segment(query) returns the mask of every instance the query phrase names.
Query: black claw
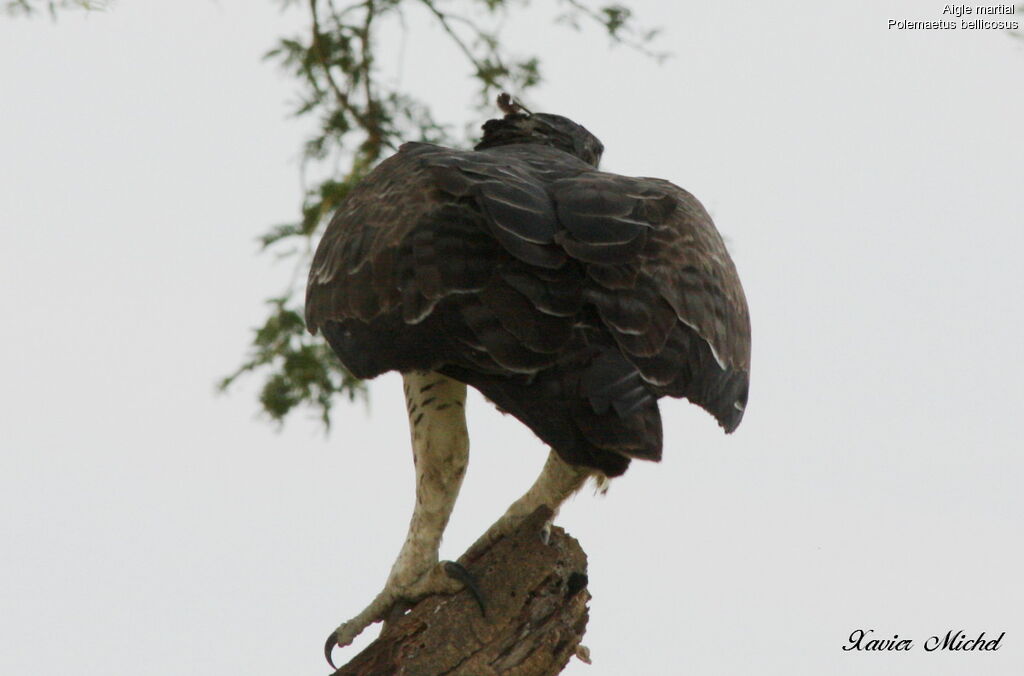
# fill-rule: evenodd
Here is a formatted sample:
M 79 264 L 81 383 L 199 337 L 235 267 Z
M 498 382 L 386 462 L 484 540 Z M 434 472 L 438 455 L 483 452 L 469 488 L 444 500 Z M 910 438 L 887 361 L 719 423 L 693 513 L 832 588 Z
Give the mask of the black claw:
M 449 577 L 462 583 L 470 592 L 476 601 L 480 609 L 482 615 L 486 617 L 486 609 L 482 594 L 474 576 L 461 564 L 453 561 L 446 561 L 444 564 L 444 571 Z
M 337 645 L 337 633 L 336 630 L 330 633 L 324 645 L 324 652 L 327 662 L 333 669 L 337 670 L 337 668 L 333 662 L 332 653 L 334 646 Z

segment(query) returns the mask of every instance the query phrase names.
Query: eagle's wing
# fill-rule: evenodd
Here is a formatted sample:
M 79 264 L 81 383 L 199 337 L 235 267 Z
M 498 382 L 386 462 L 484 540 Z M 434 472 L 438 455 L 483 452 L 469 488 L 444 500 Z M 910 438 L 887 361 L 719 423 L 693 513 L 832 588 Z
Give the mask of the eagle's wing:
M 333 216 L 317 249 L 309 273 L 306 298 L 306 323 L 315 334 L 328 321 L 358 320 L 367 322 L 398 308 L 410 324 L 430 310 L 424 298 L 411 293 L 416 288 L 432 289 L 438 280 L 427 278 L 440 274 L 435 265 L 422 265 L 427 254 L 419 241 L 427 231 L 432 231 L 430 239 L 436 241 L 439 227 L 421 228 L 424 218 L 435 213 L 441 207 L 428 173 L 419 161 L 421 157 L 445 149 L 427 144 L 410 143 L 402 146 L 400 152 L 387 159 L 352 189 Z M 454 267 L 473 262 L 474 257 L 451 257 L 449 263 Z
M 659 458 L 661 451 L 661 425 L 656 400 L 660 395 L 684 396 L 711 412 L 728 432 L 738 425 L 746 399 L 749 364 L 749 320 L 743 293 L 729 256 L 708 215 L 692 196 L 669 182 L 605 174 L 558 150 L 534 146 L 508 146 L 470 153 L 422 144 L 407 144 L 355 188 L 332 220 L 313 260 L 307 292 L 307 323 L 311 331 L 321 329 L 346 366 L 358 377 L 371 377 L 387 370 L 436 369 L 470 384 L 525 423 L 570 462 L 594 466 L 613 476 L 623 472 L 630 457 Z
M 733 263 L 720 236 L 704 208 L 690 193 L 666 181 L 595 172 L 551 184 L 551 192 L 563 229 L 557 240 L 572 257 L 584 262 L 589 281 L 587 299 L 592 303 L 623 353 L 658 394 L 685 397 L 712 413 L 726 430 L 732 432 L 740 422 L 747 399 L 751 345 L 749 315 L 743 290 Z

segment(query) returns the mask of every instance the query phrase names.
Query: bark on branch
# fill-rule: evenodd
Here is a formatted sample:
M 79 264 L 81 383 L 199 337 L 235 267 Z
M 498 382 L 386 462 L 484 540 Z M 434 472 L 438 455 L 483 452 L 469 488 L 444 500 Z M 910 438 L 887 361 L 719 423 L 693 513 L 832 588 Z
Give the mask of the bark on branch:
M 388 623 L 377 640 L 335 672 L 335 676 L 549 676 L 560 673 L 574 654 L 587 660 L 587 649 L 580 645 L 588 621 L 587 560 L 578 542 L 559 527 L 552 527 L 549 543 L 542 543 L 541 530 L 552 512 L 543 507 L 532 514 L 515 532 L 497 542 L 473 561 L 461 560 L 477 581 L 487 606 L 483 616 L 471 594 L 465 590 L 453 596 L 432 596 L 421 601 L 406 614 Z

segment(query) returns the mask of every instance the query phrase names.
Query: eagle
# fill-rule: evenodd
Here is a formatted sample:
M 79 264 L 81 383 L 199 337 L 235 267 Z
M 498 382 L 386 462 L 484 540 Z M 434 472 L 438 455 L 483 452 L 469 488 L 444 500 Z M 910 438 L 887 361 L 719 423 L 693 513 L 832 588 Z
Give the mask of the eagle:
M 623 474 L 633 459 L 658 461 L 662 455 L 661 396 L 684 398 L 709 412 L 728 434 L 740 424 L 748 398 L 751 340 L 749 312 L 736 268 L 708 213 L 690 193 L 666 180 L 623 176 L 598 170 L 604 146 L 588 129 L 561 115 L 531 112 L 505 93 L 497 98 L 503 117 L 485 122 L 481 141 L 470 151 L 417 142 L 406 143 L 352 188 L 327 226 L 309 270 L 305 314 L 308 331 L 322 334 L 349 373 L 366 380 L 392 370 L 402 373 L 415 462 L 416 500 L 408 534 L 384 587 L 367 608 L 331 633 L 324 648 L 330 663 L 332 647 L 347 645 L 370 624 L 387 618 L 394 609 L 435 593 L 452 593 L 474 583 L 459 566 L 439 560 L 438 549 L 467 467 L 469 443 L 464 413 L 467 385 L 530 428 L 552 450 L 536 483 L 469 549 L 476 552 L 501 538 L 542 504 L 554 511 L 590 477 L 602 482 Z

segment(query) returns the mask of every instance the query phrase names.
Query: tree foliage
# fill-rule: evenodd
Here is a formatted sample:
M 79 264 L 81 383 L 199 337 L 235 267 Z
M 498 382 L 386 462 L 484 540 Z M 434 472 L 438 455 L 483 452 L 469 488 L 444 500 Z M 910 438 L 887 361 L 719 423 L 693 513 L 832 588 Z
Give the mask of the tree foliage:
M 467 85 L 467 99 L 482 105 L 504 89 L 522 95 L 542 81 L 538 55 L 513 55 L 502 41 L 499 24 L 509 12 L 531 11 L 529 0 L 280 0 L 284 7 L 295 7 L 306 13 L 308 28 L 304 33 L 283 38 L 265 55 L 297 80 L 296 116 L 316 119 L 316 129 L 302 147 L 302 175 L 324 177 L 308 184 L 297 220 L 273 226 L 258 239 L 263 250 L 294 258 L 296 274 L 280 295 L 268 301 L 269 312 L 266 321 L 255 330 L 247 359 L 219 384 L 224 390 L 244 374 L 259 373 L 263 378 L 260 400 L 263 411 L 277 422 L 302 403 L 317 409 L 325 425 L 329 425 L 331 405 L 337 393 L 353 398 L 365 393 L 363 384 L 347 373 L 322 340 L 307 335 L 302 320 L 303 280 L 316 241 L 334 210 L 355 184 L 404 141 L 421 141 L 452 144 L 458 142 L 448 126 L 436 119 L 428 101 L 420 100 L 388 84 L 377 63 L 379 31 L 388 22 L 404 22 L 406 13 L 424 12 L 471 65 L 472 76 Z M 657 32 L 638 29 L 631 11 L 621 4 L 596 5 L 583 0 L 559 0 L 557 22 L 577 31 L 589 25 L 606 32 L 614 44 L 626 44 L 657 58 L 663 57 L 647 49 Z
M 56 17 L 57 10 L 73 8 L 89 10 L 103 10 L 110 6 L 112 0 L 4 0 L 4 10 L 8 15 L 17 16 L 31 16 L 42 11 L 48 12 L 52 17 Z

